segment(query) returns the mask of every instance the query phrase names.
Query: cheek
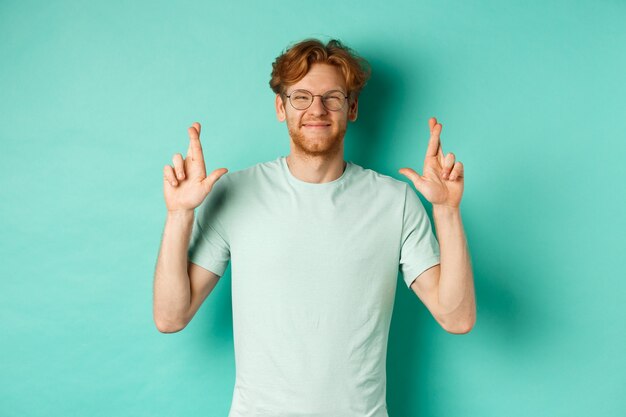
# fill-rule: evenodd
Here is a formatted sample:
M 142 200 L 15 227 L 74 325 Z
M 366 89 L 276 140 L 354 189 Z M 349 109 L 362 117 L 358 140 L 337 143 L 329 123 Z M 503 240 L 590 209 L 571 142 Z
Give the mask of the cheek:
M 287 125 L 291 128 L 296 128 L 298 127 L 300 123 L 299 121 L 299 117 L 298 117 L 294 115 L 289 115 L 288 117 L 287 115 L 286 121 Z
M 349 114 L 345 114 L 339 119 L 338 124 L 340 124 L 342 126 L 347 125 L 348 119 L 349 121 L 350 116 Z

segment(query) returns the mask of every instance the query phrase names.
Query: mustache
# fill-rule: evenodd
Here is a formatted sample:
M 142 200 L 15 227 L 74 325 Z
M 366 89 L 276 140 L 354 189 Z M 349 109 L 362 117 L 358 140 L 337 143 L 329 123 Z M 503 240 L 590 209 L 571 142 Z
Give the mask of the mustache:
M 329 120 L 306 120 L 308 121 L 303 121 L 302 124 L 316 123 L 320 123 L 331 124 L 331 121 Z

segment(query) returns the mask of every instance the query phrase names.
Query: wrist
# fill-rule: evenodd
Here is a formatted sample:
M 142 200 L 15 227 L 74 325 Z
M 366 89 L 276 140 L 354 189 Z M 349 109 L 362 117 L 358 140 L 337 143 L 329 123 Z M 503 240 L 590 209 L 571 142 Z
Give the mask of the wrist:
M 460 207 L 458 206 L 450 206 L 443 204 L 434 204 L 433 207 L 433 215 L 442 216 L 451 216 L 460 215 Z
M 186 220 L 193 219 L 194 215 L 194 211 L 192 208 L 191 210 L 185 209 L 179 209 L 177 210 L 168 210 L 167 213 L 167 217 L 168 219 L 177 220 Z

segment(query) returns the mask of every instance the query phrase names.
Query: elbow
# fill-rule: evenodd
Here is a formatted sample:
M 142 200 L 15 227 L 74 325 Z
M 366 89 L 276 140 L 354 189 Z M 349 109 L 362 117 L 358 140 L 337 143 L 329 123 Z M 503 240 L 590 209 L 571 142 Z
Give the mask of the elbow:
M 163 318 L 158 317 L 154 316 L 154 322 L 156 327 L 159 332 L 164 333 L 175 333 L 180 331 L 185 328 L 187 323 L 179 320 L 170 320 Z
M 443 327 L 448 333 L 453 334 L 459 335 L 468 333 L 473 329 L 474 325 L 474 323 L 471 323 L 467 324 L 459 325 L 451 328 L 447 327 Z
M 446 320 L 440 320 L 440 323 L 443 329 L 449 333 L 454 334 L 466 334 L 470 332 L 474 327 L 476 322 L 476 316 L 475 311 L 470 314 L 465 315 L 452 320 L 449 318 Z

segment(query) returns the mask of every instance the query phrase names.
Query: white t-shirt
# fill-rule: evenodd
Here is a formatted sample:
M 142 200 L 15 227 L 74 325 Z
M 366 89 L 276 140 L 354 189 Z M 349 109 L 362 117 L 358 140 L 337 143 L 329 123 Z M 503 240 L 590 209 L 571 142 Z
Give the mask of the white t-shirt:
M 422 272 L 440 263 L 439 247 L 423 204 L 407 183 L 348 162 L 340 178 L 321 184 L 304 182 L 293 176 L 282 156 L 277 159 L 223 175 L 197 210 L 188 253 L 190 261 L 221 276 L 231 259 L 233 323 L 236 370 L 236 379 L 229 417 L 388 417 L 386 405 L 386 358 L 388 335 L 399 269 L 408 287 Z

